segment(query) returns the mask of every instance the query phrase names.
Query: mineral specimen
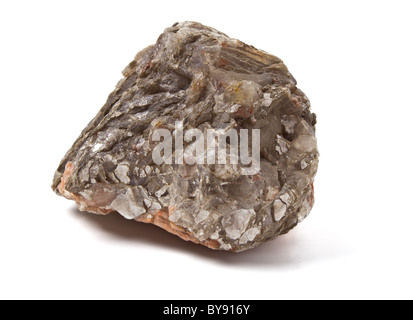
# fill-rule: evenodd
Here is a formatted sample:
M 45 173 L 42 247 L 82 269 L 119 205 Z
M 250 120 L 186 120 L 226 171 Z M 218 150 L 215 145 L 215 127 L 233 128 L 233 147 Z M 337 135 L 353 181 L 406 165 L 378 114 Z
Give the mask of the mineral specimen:
M 280 59 L 229 37 L 219 31 L 194 22 L 183 22 L 166 29 L 155 44 L 139 52 L 123 72 L 123 78 L 97 115 L 84 130 L 63 159 L 55 174 L 53 188 L 58 194 L 76 201 L 80 210 L 103 215 L 116 212 L 128 219 L 154 224 L 184 239 L 216 249 L 238 252 L 252 248 L 289 231 L 308 215 L 313 205 L 313 182 L 318 163 L 318 154 L 315 133 L 316 116 L 311 113 L 309 100 L 296 86 L 296 81 Z M 238 158 L 238 150 L 230 148 L 232 142 L 244 139 L 249 155 L 258 148 L 258 164 L 255 154 L 249 163 L 231 161 Z M 206 140 L 193 138 L 214 129 L 224 152 L 215 157 L 215 147 L 208 144 L 205 149 Z M 172 146 L 155 152 L 160 143 Z M 254 133 L 258 130 L 260 140 L 254 140 Z M 156 162 L 155 153 L 165 161 Z M 220 158 L 218 162 L 202 161 L 207 158 L 212 160 Z

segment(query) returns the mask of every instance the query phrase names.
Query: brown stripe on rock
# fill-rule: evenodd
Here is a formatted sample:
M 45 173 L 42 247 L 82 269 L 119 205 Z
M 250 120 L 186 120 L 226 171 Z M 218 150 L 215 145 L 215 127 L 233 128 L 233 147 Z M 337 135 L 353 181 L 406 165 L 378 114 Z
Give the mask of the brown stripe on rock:
M 169 215 L 173 212 L 173 208 L 168 209 L 163 209 L 156 212 L 149 218 L 139 218 L 139 217 L 134 220 L 145 223 L 153 224 L 169 232 L 170 233 L 175 235 L 186 241 L 190 241 L 197 244 L 201 244 L 209 248 L 216 250 L 220 248 L 220 244 L 218 241 L 209 239 L 205 241 L 200 241 L 188 230 L 182 227 L 177 225 L 169 220 Z

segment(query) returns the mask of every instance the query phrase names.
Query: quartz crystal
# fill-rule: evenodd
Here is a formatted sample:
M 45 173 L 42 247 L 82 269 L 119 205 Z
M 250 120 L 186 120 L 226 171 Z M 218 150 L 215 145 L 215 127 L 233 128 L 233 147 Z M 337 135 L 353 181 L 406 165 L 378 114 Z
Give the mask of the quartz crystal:
M 53 189 L 56 193 L 76 202 L 80 210 L 102 215 L 117 213 L 128 219 L 156 225 L 186 240 L 201 244 L 213 249 L 237 252 L 244 251 L 288 232 L 308 215 L 314 203 L 313 181 L 317 170 L 318 154 L 315 133 L 316 116 L 310 111 L 310 102 L 304 93 L 296 87 L 296 81 L 280 59 L 232 38 L 214 29 L 195 22 L 183 22 L 166 29 L 156 43 L 139 52 L 123 72 L 123 76 L 99 113 L 87 126 L 63 159 L 54 176 Z M 235 129 L 239 139 L 241 129 L 248 129 L 250 141 L 252 129 L 259 129 L 259 171 L 245 175 L 242 163 L 193 163 L 189 161 L 157 164 L 153 156 L 156 145 L 154 134 L 159 129 L 169 130 L 176 144 L 178 130 L 198 129 L 202 134 L 213 128 L 223 135 Z M 179 150 L 175 148 L 172 152 L 175 160 Z M 208 147 L 204 149 L 205 157 L 212 150 Z M 191 145 L 185 138 L 184 147 Z M 251 141 L 247 150 L 252 153 Z M 224 156 L 230 157 L 230 149 Z

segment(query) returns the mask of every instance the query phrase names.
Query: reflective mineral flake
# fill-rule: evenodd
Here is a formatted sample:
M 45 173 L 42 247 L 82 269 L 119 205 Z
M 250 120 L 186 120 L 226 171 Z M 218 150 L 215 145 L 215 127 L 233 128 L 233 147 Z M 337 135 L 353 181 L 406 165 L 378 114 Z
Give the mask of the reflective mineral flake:
M 313 181 L 317 170 L 318 156 L 315 128 L 316 118 L 310 110 L 310 102 L 304 93 L 296 87 L 296 81 L 280 59 L 237 40 L 233 39 L 214 29 L 194 22 L 183 22 L 165 30 L 156 43 L 139 52 L 123 72 L 123 77 L 97 115 L 84 130 L 63 159 L 55 174 L 53 188 L 56 193 L 76 202 L 80 210 L 102 215 L 117 213 L 128 219 L 154 224 L 183 239 L 215 249 L 238 252 L 253 248 L 264 242 L 288 232 L 308 215 L 314 203 Z M 156 164 L 153 159 L 154 142 L 151 137 L 156 130 L 162 128 L 174 132 L 177 121 L 183 121 L 183 130 L 200 129 L 203 133 L 210 129 L 237 129 L 260 130 L 260 171 L 253 175 L 241 174 L 240 164 Z

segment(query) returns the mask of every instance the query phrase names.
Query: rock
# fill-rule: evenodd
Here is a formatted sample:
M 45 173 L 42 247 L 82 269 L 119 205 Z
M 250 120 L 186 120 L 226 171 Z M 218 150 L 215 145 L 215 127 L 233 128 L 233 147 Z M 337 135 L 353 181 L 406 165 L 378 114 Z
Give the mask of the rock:
M 63 159 L 55 174 L 53 188 L 58 194 L 75 201 L 81 210 L 103 215 L 116 212 L 128 219 L 154 224 L 184 239 L 216 249 L 238 252 L 252 248 L 289 231 L 307 216 L 314 203 L 313 182 L 317 170 L 318 155 L 315 131 L 316 116 L 310 112 L 310 101 L 296 86 L 296 81 L 280 59 L 229 37 L 219 31 L 194 22 L 185 22 L 166 29 L 155 44 L 139 52 L 123 72 L 124 76 L 97 115 L 84 130 Z M 214 149 L 214 141 L 221 149 Z

